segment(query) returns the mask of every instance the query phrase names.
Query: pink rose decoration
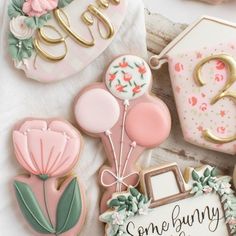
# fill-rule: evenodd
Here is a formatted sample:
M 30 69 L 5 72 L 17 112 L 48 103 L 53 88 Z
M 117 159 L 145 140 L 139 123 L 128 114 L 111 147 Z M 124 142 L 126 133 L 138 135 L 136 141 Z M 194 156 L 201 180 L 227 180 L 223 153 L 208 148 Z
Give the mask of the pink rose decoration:
M 54 9 L 58 6 L 58 0 L 26 0 L 24 4 L 23 5 L 23 12 L 29 16 L 32 17 L 34 16 L 39 17 Z
M 49 122 L 44 120 L 27 120 L 17 129 L 13 131 L 13 138 L 14 150 L 18 161 L 25 169 L 31 173 L 46 179 L 49 177 L 62 176 L 70 172 L 77 162 L 81 144 L 80 135 L 74 127 L 63 121 L 54 120 Z

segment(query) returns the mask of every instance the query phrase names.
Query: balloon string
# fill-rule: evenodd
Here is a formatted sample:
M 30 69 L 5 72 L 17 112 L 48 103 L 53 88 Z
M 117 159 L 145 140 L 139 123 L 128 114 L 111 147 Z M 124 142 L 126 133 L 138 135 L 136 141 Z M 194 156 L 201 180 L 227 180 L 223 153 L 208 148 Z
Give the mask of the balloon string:
M 132 153 L 134 150 L 136 146 L 136 142 L 134 142 L 136 141 L 132 142 L 129 152 L 127 156 L 125 164 L 123 170 L 121 178 L 123 178 L 124 175 L 128 164 L 130 158 Z
M 119 183 L 125 186 L 125 187 L 129 187 L 129 183 L 128 185 L 125 180 L 126 180 L 130 177 L 135 175 L 138 176 L 138 178 L 137 182 L 132 184 L 133 187 L 135 187 L 139 184 L 139 173 L 137 172 L 133 172 L 121 178 L 117 178 L 119 177 L 111 171 L 109 170 L 104 170 L 101 175 L 101 182 L 104 187 L 111 187 L 116 184 Z M 111 175 L 111 176 L 115 178 L 115 181 L 111 183 L 107 184 L 104 181 L 104 174 L 107 173 Z
M 126 100 L 124 102 L 124 111 L 122 123 L 121 137 L 120 148 L 119 163 L 119 173 L 118 177 L 122 176 L 121 175 L 121 168 L 123 153 L 124 137 L 124 133 L 126 118 L 128 108 L 129 104 L 129 102 L 130 101 Z M 121 192 L 122 188 L 122 186 L 119 182 L 118 185 L 119 192 Z
M 107 130 L 105 133 L 107 136 L 109 140 L 111 146 L 114 159 L 115 162 L 116 174 L 119 178 L 119 175 L 118 162 L 116 154 L 115 149 L 111 135 L 112 134 L 110 130 Z M 119 186 L 117 182 L 116 192 L 117 191 L 119 190 L 118 187 Z

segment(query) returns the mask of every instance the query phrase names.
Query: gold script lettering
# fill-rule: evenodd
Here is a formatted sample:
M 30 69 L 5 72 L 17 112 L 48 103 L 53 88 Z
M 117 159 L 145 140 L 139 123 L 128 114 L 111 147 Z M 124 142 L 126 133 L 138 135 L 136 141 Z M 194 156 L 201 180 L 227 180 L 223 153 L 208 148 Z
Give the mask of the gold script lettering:
M 48 28 L 56 32 L 59 36 L 58 38 L 51 38 L 47 36 L 46 35 L 43 28 L 39 29 L 38 33 L 38 37 L 34 39 L 34 45 L 36 50 L 40 56 L 48 60 L 56 62 L 64 59 L 67 53 L 67 45 L 65 41 L 65 39 L 62 35 L 55 27 L 47 25 L 43 27 Z M 50 45 L 53 45 L 64 44 L 64 47 L 65 51 L 62 55 L 56 56 L 51 54 L 47 52 L 41 47 L 40 42 Z
M 76 33 L 71 27 L 66 13 L 61 9 L 56 9 L 53 11 L 55 19 L 58 25 L 67 35 L 66 37 L 61 34 L 54 26 L 46 25 L 39 29 L 37 36 L 34 41 L 35 48 L 37 53 L 42 57 L 53 62 L 56 62 L 64 59 L 67 54 L 68 48 L 67 49 L 66 39 L 68 36 L 77 42 L 80 46 L 89 48 L 94 46 L 95 44 L 93 33 L 90 28 L 94 23 L 96 18 L 98 25 L 98 29 L 100 36 L 104 39 L 109 39 L 113 37 L 115 32 L 112 24 L 108 18 L 102 13 L 101 9 L 105 9 L 109 8 L 110 3 L 114 5 L 120 4 L 120 0 L 96 0 L 97 5 L 90 4 L 82 15 L 82 22 L 86 25 L 91 36 L 90 40 L 84 38 Z M 41 46 L 41 44 L 54 45 L 64 44 L 64 50 L 63 54 L 58 56 L 52 55 L 44 50 Z M 45 32 L 44 28 L 50 28 L 56 32 L 60 36 L 57 38 L 52 38 L 48 36 Z M 106 34 L 102 33 L 101 26 L 102 24 L 105 30 L 106 30 Z
M 224 87 L 217 93 L 215 97 L 213 97 L 211 101 L 211 105 L 213 105 L 219 101 L 220 100 L 227 97 L 233 99 L 236 103 L 236 92 L 233 92 L 229 91 L 230 87 L 235 83 L 236 79 L 236 63 L 235 59 L 231 56 L 226 54 L 219 54 L 221 55 L 216 55 L 210 56 L 206 58 L 199 62 L 195 68 L 194 73 L 194 78 L 196 82 L 199 86 L 203 86 L 206 84 L 205 83 L 202 78 L 201 74 L 201 70 L 204 65 L 209 62 L 213 60 L 219 60 L 225 63 L 225 64 L 228 68 L 228 78 L 226 82 Z M 203 136 L 205 139 L 213 143 L 219 144 L 223 144 L 232 142 L 236 140 L 236 135 L 232 136 L 233 137 L 222 138 L 218 137 L 211 132 L 211 131 L 207 129 L 207 130 L 204 131 Z

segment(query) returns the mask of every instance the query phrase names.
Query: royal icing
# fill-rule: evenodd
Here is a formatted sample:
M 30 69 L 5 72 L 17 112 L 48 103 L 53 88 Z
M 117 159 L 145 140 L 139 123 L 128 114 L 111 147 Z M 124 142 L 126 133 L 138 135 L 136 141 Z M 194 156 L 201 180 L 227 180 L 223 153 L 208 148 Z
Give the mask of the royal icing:
M 233 67 L 230 66 L 228 60 L 221 57 L 226 54 L 226 58 L 231 58 L 235 60 L 236 53 L 235 48 L 235 44 L 231 43 L 227 44 L 222 44 L 205 48 L 192 52 L 182 54 L 172 55 L 169 59 L 169 64 L 171 79 L 179 115 L 182 128 L 185 140 L 199 146 L 214 150 L 231 154 L 236 154 L 236 127 L 234 121 L 236 114 L 234 99 L 234 94 L 235 86 L 232 68 L 236 69 L 236 60 Z M 209 63 L 202 64 L 208 57 Z M 210 60 L 209 56 L 213 56 L 217 57 Z M 201 62 L 202 68 L 197 69 Z M 212 138 L 205 133 L 211 134 Z M 198 73 L 199 77 L 195 74 Z M 203 84 L 199 80 L 200 78 Z
M 137 56 L 131 56 L 127 57 L 125 56 L 122 58 L 118 58 L 112 62 L 109 67 L 105 76 L 105 82 L 107 87 L 112 94 L 118 98 L 124 100 L 131 100 L 141 96 L 148 90 L 152 79 L 151 72 L 148 68 L 148 64 Z
M 13 132 L 13 144 L 16 157 L 20 165 L 28 171 L 28 175 L 21 175 L 14 178 L 14 187 L 17 201 L 23 215 L 32 229 L 40 235 L 54 235 L 75 236 L 80 231 L 85 220 L 86 211 L 85 206 L 85 194 L 76 176 L 69 175 L 78 161 L 78 157 L 81 147 L 81 137 L 77 130 L 68 123 L 61 120 L 51 120 L 29 119 L 24 121 L 15 128 Z
M 210 166 L 205 166 L 196 169 L 192 168 L 185 169 L 185 178 L 187 182 L 184 181 L 181 172 L 176 164 L 169 164 L 171 165 L 161 166 L 143 171 L 141 184 L 145 193 L 144 195 L 132 187 L 126 192 L 115 194 L 108 202 L 109 210 L 104 213 L 100 216 L 100 220 L 106 224 L 105 233 L 106 236 L 113 236 L 117 235 L 126 236 L 137 236 L 144 235 L 148 236 L 159 235 L 166 236 L 173 235 L 177 235 L 181 236 L 190 235 L 196 236 L 200 234 L 206 236 L 225 236 L 236 235 L 236 225 L 235 214 L 236 208 L 234 203 L 236 199 L 230 183 L 231 177 L 218 175 L 216 169 Z M 170 190 L 166 190 L 166 183 L 168 183 Z M 157 199 L 154 193 L 158 193 Z M 155 177 L 156 181 L 152 181 Z
M 109 166 L 102 167 L 100 171 L 100 184 L 107 189 L 102 198 L 101 205 L 101 211 L 107 210 L 106 202 L 111 197 L 112 193 L 127 190 L 128 185 L 137 186 L 139 182 L 139 173 L 135 167 L 135 163 L 138 158 L 145 149 L 155 147 L 165 140 L 169 135 L 171 123 L 169 111 L 165 104 L 159 99 L 154 97 L 149 94 L 151 83 L 151 73 L 150 69 L 144 60 L 135 56 L 129 55 L 124 55 L 114 60 L 108 68 L 103 83 L 97 83 L 89 86 L 82 91 L 77 98 L 75 104 L 75 117 L 80 127 L 91 136 L 95 135 L 102 139 L 109 162 Z M 145 85 L 140 88 L 140 93 L 134 93 L 131 92 L 136 83 L 139 84 L 141 80 Z M 127 85 L 127 91 L 115 90 L 121 81 Z M 130 80 L 124 81 L 124 74 L 129 72 Z M 114 76 L 111 82 L 109 79 L 112 74 Z
M 16 68 L 23 70 L 27 77 L 42 82 L 51 82 L 63 79 L 75 74 L 83 69 L 103 52 L 109 46 L 118 30 L 125 16 L 127 4 L 126 0 L 114 0 L 110 1 L 98 0 L 43 0 L 11 0 L 8 7 L 8 13 L 10 20 L 8 41 L 9 53 L 14 62 Z M 52 73 L 57 70 L 57 73 Z

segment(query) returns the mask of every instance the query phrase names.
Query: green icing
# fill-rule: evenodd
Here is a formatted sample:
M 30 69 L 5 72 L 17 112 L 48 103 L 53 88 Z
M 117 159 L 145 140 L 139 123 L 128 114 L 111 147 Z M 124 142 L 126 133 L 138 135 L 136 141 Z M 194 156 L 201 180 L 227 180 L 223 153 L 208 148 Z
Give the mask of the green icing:
M 58 3 L 58 8 L 63 8 L 70 4 L 73 0 L 59 0 Z
M 50 177 L 48 175 L 42 174 L 43 175 L 38 175 L 38 176 L 41 180 L 45 181 Z
M 218 194 L 222 202 L 225 213 L 226 222 L 229 226 L 232 235 L 236 236 L 236 197 L 233 190 L 232 190 L 230 182 L 231 182 L 231 177 L 227 176 L 217 176 L 217 171 L 215 168 L 209 169 L 211 168 L 206 168 L 203 174 L 198 174 L 194 169 L 192 173 L 192 178 L 194 181 L 191 193 L 195 195 L 196 196 L 198 196 L 212 192 Z
M 36 231 L 43 234 L 54 234 L 55 232 L 54 230 L 47 219 L 44 215 L 36 199 L 34 194 L 31 189 L 27 184 L 17 181 L 15 181 L 14 184 L 17 200 L 21 210 L 23 214 L 28 222 L 33 228 Z
M 20 40 L 15 37 L 12 33 L 9 33 L 8 42 L 9 52 L 13 59 L 20 61 L 24 59 L 26 59 L 32 56 L 32 52 L 34 49 L 33 40 L 32 38 L 24 40 Z
M 82 202 L 81 195 L 79 187 L 76 176 L 69 184 L 61 197 L 57 207 L 57 219 L 56 230 L 57 234 L 61 234 L 69 230 L 75 226 L 79 220 L 81 215 L 82 209 Z
M 25 20 L 25 24 L 29 27 L 34 29 L 43 27 L 47 22 L 47 21 L 51 19 L 51 15 L 52 14 L 49 13 L 45 14 L 39 17 L 27 17 Z
M 25 1 L 26 0 L 12 0 L 10 4 L 8 6 L 8 14 L 11 19 L 14 17 L 20 16 L 25 14 L 24 13 L 22 10 L 23 5 Z
M 142 194 L 136 189 L 132 187 L 130 187 L 128 193 L 126 194 L 117 195 L 117 196 L 112 198 L 108 203 L 108 206 L 113 210 L 110 210 L 104 213 L 100 216 L 100 220 L 108 224 L 107 230 L 106 231 L 108 236 L 127 236 L 127 234 L 124 226 L 129 219 L 137 215 L 142 215 L 147 213 L 149 209 L 150 201 L 147 197 Z

